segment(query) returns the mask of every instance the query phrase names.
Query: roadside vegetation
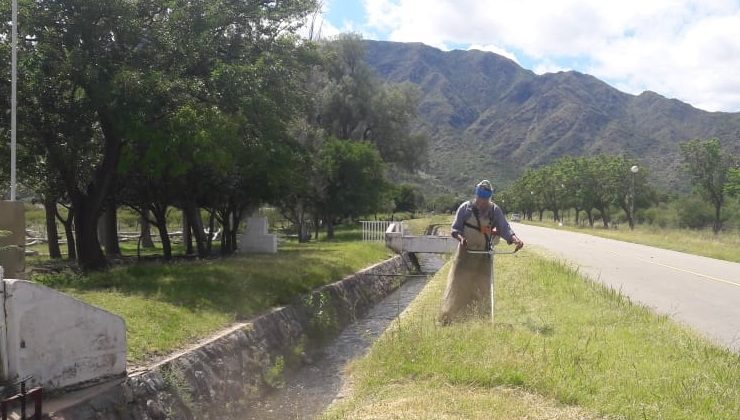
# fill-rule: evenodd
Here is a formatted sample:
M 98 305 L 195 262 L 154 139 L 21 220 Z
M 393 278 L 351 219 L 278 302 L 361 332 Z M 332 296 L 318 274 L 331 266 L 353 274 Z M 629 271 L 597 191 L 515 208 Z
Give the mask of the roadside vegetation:
M 580 226 L 572 225 L 566 222 L 561 224 L 546 220 L 544 221 L 522 221 L 528 224 L 556 229 L 563 229 L 580 233 L 584 233 L 601 237 L 646 245 L 713 258 L 740 263 L 740 232 L 724 232 L 720 235 L 716 235 L 707 230 L 697 230 L 674 228 L 665 228 L 647 225 L 637 225 L 634 230 L 622 229 L 605 229 L 597 227 Z
M 335 240 L 322 239 L 301 245 L 294 239 L 281 241 L 277 255 L 249 255 L 207 260 L 131 264 L 113 268 L 109 271 L 84 274 L 68 270 L 59 273 L 35 274 L 33 280 L 68 293 L 84 301 L 115 313 L 126 320 L 129 362 L 142 363 L 156 356 L 164 355 L 210 335 L 236 321 L 245 320 L 274 306 L 291 303 L 302 294 L 322 285 L 327 284 L 389 257 L 389 253 L 381 243 L 360 243 L 361 232 L 355 228 L 338 230 Z
M 664 316 L 655 315 L 647 308 L 632 304 L 627 297 L 581 277 L 575 269 L 545 259 L 530 252 L 516 257 L 498 258 L 496 270 L 496 322 L 494 328 L 487 319 L 441 327 L 434 323 L 447 276 L 448 266 L 439 272 L 400 320 L 382 336 L 367 356 L 350 366 L 352 394 L 330 408 L 323 418 L 366 419 L 393 416 L 397 418 L 438 418 L 457 417 L 486 419 L 533 418 L 606 418 L 735 419 L 740 417 L 740 356 L 712 344 Z

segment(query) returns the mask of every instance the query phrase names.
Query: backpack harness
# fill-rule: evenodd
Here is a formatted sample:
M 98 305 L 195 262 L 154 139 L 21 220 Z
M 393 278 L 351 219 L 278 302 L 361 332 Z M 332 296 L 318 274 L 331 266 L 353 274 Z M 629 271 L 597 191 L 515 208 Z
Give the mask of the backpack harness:
M 477 227 L 465 221 L 463 225 L 478 231 L 484 235 L 486 243 L 486 250 L 491 252 L 492 248 L 492 240 L 497 234 L 497 229 L 493 225 L 493 207 L 491 211 L 489 226 L 482 226 L 480 219 L 479 212 L 478 208 L 474 205 L 472 205 L 472 210 L 477 222 Z

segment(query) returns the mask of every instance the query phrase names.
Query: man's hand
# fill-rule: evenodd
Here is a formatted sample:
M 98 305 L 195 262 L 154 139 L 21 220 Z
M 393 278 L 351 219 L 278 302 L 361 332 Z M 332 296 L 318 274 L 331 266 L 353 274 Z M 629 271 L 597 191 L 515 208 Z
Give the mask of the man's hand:
M 458 232 L 453 232 L 452 237 L 459 241 L 461 245 L 465 248 L 467 247 L 467 241 L 465 237 L 463 236 Z
M 516 236 L 513 236 L 512 239 L 512 243 L 516 245 L 515 246 L 514 252 L 516 252 L 518 251 L 524 247 L 524 242 Z

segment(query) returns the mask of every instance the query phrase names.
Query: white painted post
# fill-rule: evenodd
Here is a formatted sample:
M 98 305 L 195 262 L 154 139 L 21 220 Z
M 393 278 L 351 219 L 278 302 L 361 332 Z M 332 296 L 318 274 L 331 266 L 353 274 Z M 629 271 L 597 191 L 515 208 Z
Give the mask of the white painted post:
M 11 170 L 10 201 L 16 201 L 16 195 L 17 181 L 16 174 L 16 148 L 17 126 L 17 35 L 17 27 L 18 23 L 17 14 L 17 0 L 12 0 L 12 24 L 11 47 L 11 137 Z
M 6 315 L 4 310 L 0 312 L 0 380 L 7 381 L 8 379 L 8 360 L 7 351 L 8 347 L 7 343 L 6 320 Z M 5 302 L 6 294 L 4 293 L 5 289 L 4 278 L 4 270 L 2 266 L 0 266 L 0 288 L 3 292 L 0 298 L 0 304 L 5 308 Z

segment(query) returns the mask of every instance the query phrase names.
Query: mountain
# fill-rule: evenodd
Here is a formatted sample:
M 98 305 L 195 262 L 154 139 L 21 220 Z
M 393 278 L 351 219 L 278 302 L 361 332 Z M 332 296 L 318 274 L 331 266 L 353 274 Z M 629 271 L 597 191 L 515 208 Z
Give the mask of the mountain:
M 664 189 L 688 190 L 689 186 L 680 170 L 679 144 L 694 138 L 718 138 L 729 152 L 740 154 L 740 113 L 706 112 L 679 101 L 648 91 L 636 96 L 622 92 L 592 76 L 572 71 L 538 75 L 497 54 L 473 50 L 442 51 L 419 43 L 400 43 L 380 41 L 365 41 L 367 62 L 382 80 L 394 83 L 409 82 L 418 86 L 422 94 L 414 131 L 430 138 L 430 161 L 425 173 L 453 189 L 469 189 L 476 179 L 489 178 L 499 185 L 505 185 L 518 177 L 524 169 L 549 163 L 563 155 L 624 154 L 635 157 L 654 177 L 656 185 Z

